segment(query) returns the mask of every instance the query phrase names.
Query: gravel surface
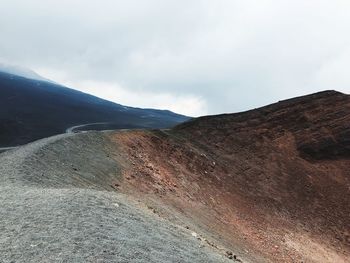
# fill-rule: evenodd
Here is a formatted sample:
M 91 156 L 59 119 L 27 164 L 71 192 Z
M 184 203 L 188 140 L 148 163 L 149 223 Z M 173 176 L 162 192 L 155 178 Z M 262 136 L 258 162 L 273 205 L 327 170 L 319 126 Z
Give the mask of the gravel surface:
M 111 190 L 110 183 L 118 176 L 119 168 L 108 151 L 108 139 L 101 133 L 89 132 L 82 134 L 65 134 L 46 139 L 0 154 L 0 262 L 142 262 L 233 262 L 208 246 L 204 246 L 189 231 L 160 218 L 123 194 Z

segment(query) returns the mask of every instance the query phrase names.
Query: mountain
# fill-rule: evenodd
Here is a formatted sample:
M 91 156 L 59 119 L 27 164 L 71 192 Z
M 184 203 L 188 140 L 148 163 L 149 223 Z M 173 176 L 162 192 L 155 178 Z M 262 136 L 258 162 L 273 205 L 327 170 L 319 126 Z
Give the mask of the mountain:
M 279 102 L 265 107 L 241 113 L 202 117 L 180 124 L 170 131 L 138 131 L 112 134 L 112 139 L 119 149 L 123 150 L 130 165 L 125 167 L 123 179 L 117 184 L 130 194 L 137 192 L 142 200 L 148 200 L 156 210 L 166 207 L 178 212 L 185 219 L 186 225 L 190 222 L 206 234 L 208 240 L 217 247 L 224 247 L 251 262 L 349 262 L 350 254 L 350 205 L 350 96 L 334 91 L 327 91 Z M 175 217 L 162 209 L 170 218 Z
M 6 72 L 0 72 L 0 147 L 13 146 L 30 142 L 39 139 L 62 133 L 71 127 L 91 123 L 100 123 L 97 125 L 90 125 L 87 129 L 100 129 L 151 128 L 167 128 L 189 119 L 188 117 L 163 110 L 143 109 L 128 107 L 114 103 L 71 89 L 67 88 L 51 82 L 29 78 L 28 77 L 38 78 L 32 74 L 21 74 L 27 77 L 23 77 L 8 73 L 10 70 Z M 20 72 L 16 69 L 15 73 Z
M 51 82 L 53 82 L 47 79 L 46 79 L 35 72 L 27 68 L 13 65 L 11 65 L 0 63 L 0 72 L 5 73 L 7 73 L 15 76 L 19 76 L 25 78 L 36 80 L 46 81 Z
M 246 112 L 202 117 L 188 121 L 166 130 L 129 130 L 62 134 L 31 143 L 0 155 L 0 224 L 2 228 L 0 256 L 3 260 L 21 262 L 59 261 L 82 262 L 299 262 L 343 263 L 350 261 L 350 204 L 350 96 L 334 91 L 326 91 L 280 102 Z

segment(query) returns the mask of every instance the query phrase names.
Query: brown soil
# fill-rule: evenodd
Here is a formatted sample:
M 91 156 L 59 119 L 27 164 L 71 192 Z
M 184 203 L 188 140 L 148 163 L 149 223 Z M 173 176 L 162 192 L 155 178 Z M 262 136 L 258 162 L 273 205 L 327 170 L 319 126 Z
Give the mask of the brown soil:
M 255 262 L 349 262 L 350 256 L 350 96 L 331 91 L 311 95 L 284 101 L 258 109 L 241 113 L 202 117 L 176 127 L 172 130 L 136 131 L 119 132 L 111 135 L 111 139 L 118 147 L 120 157 L 117 161 L 123 165 L 123 179 L 114 185 L 119 189 L 139 197 L 152 204 L 153 209 L 171 219 L 174 213 L 181 215 L 188 228 L 193 228 L 205 235 L 206 241 L 213 246 L 227 250 L 232 250 L 240 258 Z

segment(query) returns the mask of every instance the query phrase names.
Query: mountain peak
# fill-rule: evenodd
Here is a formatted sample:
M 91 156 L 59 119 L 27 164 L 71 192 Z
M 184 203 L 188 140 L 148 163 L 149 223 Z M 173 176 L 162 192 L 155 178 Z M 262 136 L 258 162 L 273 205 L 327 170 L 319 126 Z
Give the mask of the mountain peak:
M 2 72 L 15 75 L 29 79 L 31 79 L 43 81 L 47 81 L 51 82 L 51 81 L 41 76 L 34 71 L 28 68 L 11 64 L 8 64 L 0 63 L 0 72 Z

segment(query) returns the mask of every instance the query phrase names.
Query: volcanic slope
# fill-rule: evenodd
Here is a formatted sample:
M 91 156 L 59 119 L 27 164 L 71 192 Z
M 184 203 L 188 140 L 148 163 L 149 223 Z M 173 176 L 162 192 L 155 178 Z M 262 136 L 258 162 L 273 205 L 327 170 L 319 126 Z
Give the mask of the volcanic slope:
M 182 124 L 170 130 L 144 130 L 67 134 L 49 138 L 0 154 L 1 227 L 0 254 L 4 261 L 28 262 L 49 261 L 99 262 L 231 262 L 349 262 L 350 254 L 349 214 L 350 186 L 350 97 L 332 90 L 280 102 L 248 112 L 203 117 Z
M 127 196 L 116 189 L 116 182 L 120 176 L 121 168 L 117 161 L 119 157 L 115 148 L 104 133 L 90 132 L 86 133 L 61 135 L 41 140 L 7 152 L 0 154 L 0 262 L 161 262 L 232 262 L 220 251 L 199 240 L 196 234 L 185 228 L 162 218 L 141 202 L 131 196 Z
M 90 129 L 101 129 L 148 128 L 169 128 L 190 118 L 165 110 L 143 109 L 128 107 L 108 101 L 80 92 L 62 86 L 51 82 L 26 78 L 7 73 L 0 72 L 0 147 L 16 146 L 54 135 L 63 133 L 71 127 L 87 124 L 99 123 L 99 126 L 93 125 Z
M 171 207 L 186 218 L 185 222 L 190 222 L 213 240 L 220 240 L 220 245 L 232 250 L 241 258 L 249 258 L 256 262 L 350 262 L 350 96 L 334 91 L 326 91 L 310 95 L 279 102 L 262 108 L 241 113 L 202 117 L 185 123 L 167 131 L 136 131 L 113 134 L 111 138 L 128 159 L 128 164 L 123 169 L 123 177 L 119 183 L 125 192 L 141 197 L 155 207 Z M 171 213 L 163 212 L 171 218 Z

